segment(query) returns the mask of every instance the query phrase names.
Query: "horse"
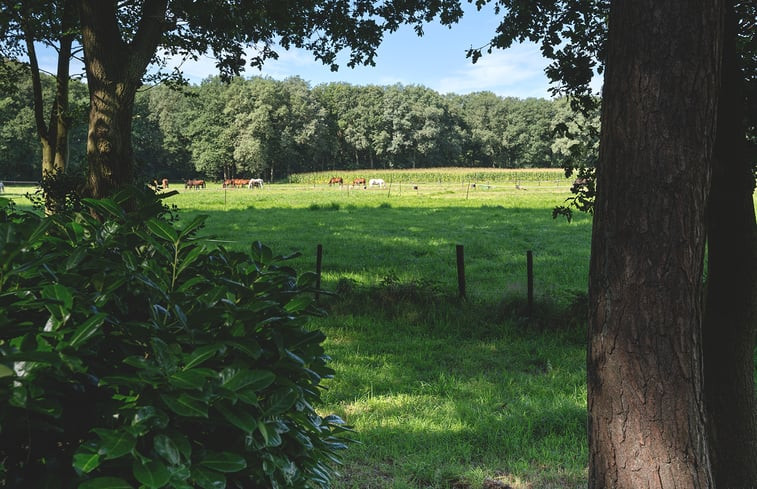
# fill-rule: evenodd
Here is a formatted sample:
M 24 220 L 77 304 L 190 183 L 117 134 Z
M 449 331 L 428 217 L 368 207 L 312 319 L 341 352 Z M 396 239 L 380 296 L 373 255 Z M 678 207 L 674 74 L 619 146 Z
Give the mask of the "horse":
M 191 180 L 187 180 L 185 183 L 185 189 L 190 188 L 197 189 L 202 188 L 206 188 L 206 184 L 204 180 L 198 179 L 193 179 Z
M 341 177 L 332 177 L 329 182 L 329 184 L 330 186 L 336 184 L 341 185 L 339 186 L 343 185 L 343 178 Z
M 250 179 L 248 184 L 248 188 L 252 189 L 257 187 L 262 189 L 263 187 L 263 183 L 264 183 L 263 179 Z
M 366 179 L 361 177 L 359 178 L 355 178 L 353 182 L 354 187 L 355 186 L 359 186 L 360 185 L 365 186 L 366 184 Z
M 385 185 L 385 183 L 383 179 L 370 179 L 369 181 L 369 185 L 370 187 L 377 186 L 382 189 Z

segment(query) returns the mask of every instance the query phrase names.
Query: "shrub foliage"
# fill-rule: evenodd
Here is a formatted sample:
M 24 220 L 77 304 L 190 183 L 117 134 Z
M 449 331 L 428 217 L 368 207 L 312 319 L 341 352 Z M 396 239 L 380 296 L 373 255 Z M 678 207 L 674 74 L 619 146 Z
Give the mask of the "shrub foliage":
M 257 242 L 245 253 L 207 247 L 198 235 L 204 220 L 199 217 L 181 229 L 165 218 L 165 208 L 156 196 L 132 189 L 105 200 L 83 200 L 83 211 L 43 217 L 15 212 L 6 200 L 0 201 L 0 464 L 0 486 L 47 488 L 176 488 L 327 487 L 349 431 L 337 416 L 319 416 L 314 406 L 320 398 L 321 381 L 333 375 L 322 347 L 323 333 L 307 329 L 307 317 L 318 312 L 312 301 L 313 274 L 298 275 L 267 247 Z

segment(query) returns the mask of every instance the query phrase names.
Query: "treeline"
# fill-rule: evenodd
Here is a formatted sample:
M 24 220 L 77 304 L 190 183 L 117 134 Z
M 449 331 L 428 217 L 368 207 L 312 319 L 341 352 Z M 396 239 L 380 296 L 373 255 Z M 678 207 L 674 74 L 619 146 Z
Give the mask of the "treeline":
M 200 176 L 207 178 L 262 177 L 269 181 L 281 180 L 294 173 L 371 168 L 379 169 L 445 167 L 518 168 L 559 167 L 580 148 L 595 146 L 598 118 L 577 120 L 567 100 L 502 98 L 488 91 L 466 95 L 442 94 L 421 86 L 357 86 L 344 83 L 331 83 L 312 87 L 297 76 L 281 81 L 256 76 L 248 79 L 238 78 L 227 84 L 216 78 L 177 91 L 161 85 L 144 88 L 137 96 L 133 127 L 133 138 L 137 171 L 142 177 L 179 179 Z M 0 134 L 0 179 L 34 180 L 40 178 L 39 143 L 34 133 L 30 89 L 25 85 L 3 96 L 0 108 L 2 127 Z M 83 166 L 86 137 L 85 110 L 72 114 L 71 170 Z M 86 102 L 86 89 L 76 82 L 72 94 L 75 108 Z

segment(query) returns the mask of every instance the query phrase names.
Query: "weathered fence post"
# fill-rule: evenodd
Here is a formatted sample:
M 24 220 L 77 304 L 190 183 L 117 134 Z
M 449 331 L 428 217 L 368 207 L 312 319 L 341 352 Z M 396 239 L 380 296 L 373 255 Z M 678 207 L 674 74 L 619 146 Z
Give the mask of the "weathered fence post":
M 315 299 L 317 303 L 319 300 L 321 284 L 322 260 L 323 249 L 322 244 L 317 244 L 316 269 L 316 288 Z
M 458 244 L 456 247 L 457 264 L 458 282 L 459 297 L 464 299 L 466 295 L 465 273 L 464 266 L 464 249 L 463 245 Z
M 531 250 L 527 250 L 527 288 L 528 312 L 528 316 L 531 316 L 533 312 L 533 272 L 533 254 Z

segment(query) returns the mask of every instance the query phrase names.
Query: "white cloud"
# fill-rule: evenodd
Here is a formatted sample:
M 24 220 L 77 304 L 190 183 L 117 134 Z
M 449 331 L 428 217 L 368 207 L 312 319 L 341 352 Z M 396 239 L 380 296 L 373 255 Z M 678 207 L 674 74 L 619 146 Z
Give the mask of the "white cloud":
M 502 96 L 533 97 L 549 97 L 548 89 L 549 83 L 544 72 L 547 63 L 541 55 L 537 47 L 532 45 L 519 45 L 506 50 L 493 51 L 490 55 L 485 53 L 474 65 L 469 60 L 466 66 L 454 71 L 451 75 L 441 78 L 434 88 L 442 93 L 467 93 L 479 91 L 491 91 Z

